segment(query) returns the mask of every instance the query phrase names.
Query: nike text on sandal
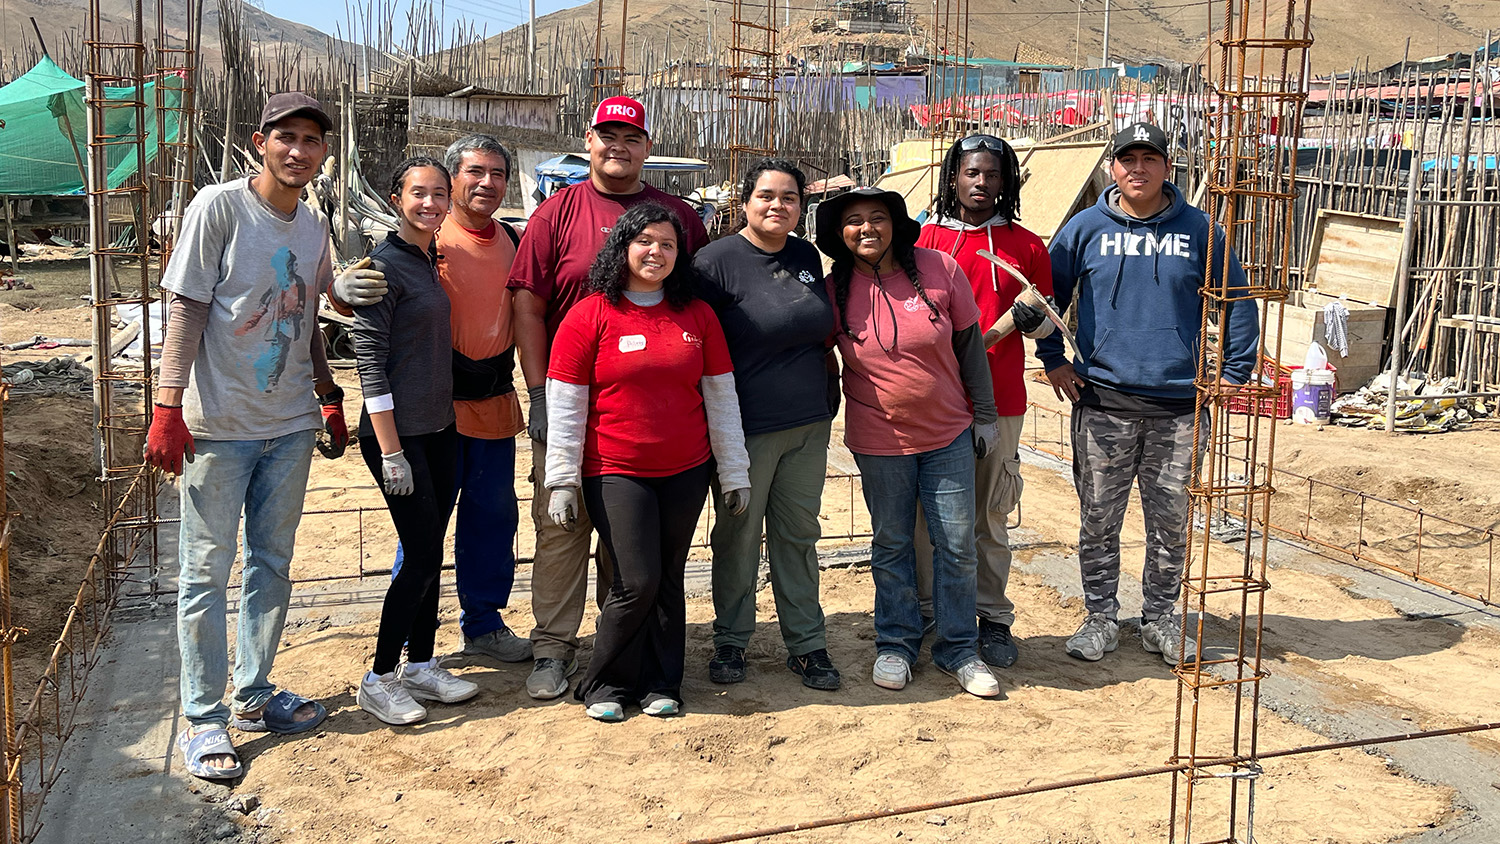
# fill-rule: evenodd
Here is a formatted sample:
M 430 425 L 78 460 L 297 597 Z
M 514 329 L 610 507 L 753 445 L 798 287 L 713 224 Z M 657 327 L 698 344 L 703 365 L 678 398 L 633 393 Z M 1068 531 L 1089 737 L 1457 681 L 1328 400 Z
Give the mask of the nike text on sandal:
M 237 713 L 231 718 L 231 727 L 244 732 L 267 732 L 284 735 L 305 732 L 318 727 L 326 717 L 327 711 L 321 704 L 288 691 L 283 690 L 277 692 L 265 703 L 259 716 L 253 719 Z M 300 722 L 294 718 L 298 710 L 309 703 L 314 709 L 314 717 Z
M 176 743 L 183 756 L 186 769 L 192 775 L 205 780 L 219 781 L 239 778 L 243 773 L 243 767 L 233 746 L 227 731 L 221 727 L 214 727 L 195 733 L 193 727 L 189 726 L 178 735 Z M 234 766 L 226 768 L 214 767 L 204 761 L 208 756 L 228 756 L 234 759 Z

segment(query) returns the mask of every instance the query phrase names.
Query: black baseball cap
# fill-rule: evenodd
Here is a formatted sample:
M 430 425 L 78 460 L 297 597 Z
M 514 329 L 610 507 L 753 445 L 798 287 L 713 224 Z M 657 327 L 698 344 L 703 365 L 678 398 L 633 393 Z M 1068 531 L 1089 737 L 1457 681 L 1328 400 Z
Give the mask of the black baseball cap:
M 1167 138 L 1163 130 L 1152 124 L 1144 122 L 1137 122 L 1126 127 L 1114 135 L 1112 143 L 1112 155 L 1116 157 L 1132 147 L 1146 147 L 1159 153 L 1166 158 L 1170 158 Z
M 303 116 L 313 120 L 319 124 L 325 133 L 331 131 L 333 127 L 332 121 L 318 101 L 309 95 L 299 92 L 285 92 L 273 95 L 268 99 L 261 115 L 259 126 L 262 130 L 288 117 L 295 116 Z

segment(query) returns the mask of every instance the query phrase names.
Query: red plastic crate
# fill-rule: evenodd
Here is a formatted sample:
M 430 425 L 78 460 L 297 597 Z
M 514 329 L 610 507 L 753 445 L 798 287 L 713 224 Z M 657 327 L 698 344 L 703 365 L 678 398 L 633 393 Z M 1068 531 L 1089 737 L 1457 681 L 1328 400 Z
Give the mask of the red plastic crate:
M 1292 373 L 1302 368 L 1283 366 L 1272 360 L 1266 360 L 1262 371 L 1267 376 L 1274 376 L 1281 389 L 1275 398 L 1263 398 L 1253 401 L 1257 406 L 1254 411 L 1254 415 L 1265 416 L 1280 419 L 1290 419 L 1292 415 L 1293 390 L 1291 385 Z M 1233 397 L 1225 404 L 1230 412 L 1248 415 L 1252 413 L 1251 406 L 1253 400 L 1243 397 Z M 1331 363 L 1327 368 L 1336 373 L 1336 369 Z

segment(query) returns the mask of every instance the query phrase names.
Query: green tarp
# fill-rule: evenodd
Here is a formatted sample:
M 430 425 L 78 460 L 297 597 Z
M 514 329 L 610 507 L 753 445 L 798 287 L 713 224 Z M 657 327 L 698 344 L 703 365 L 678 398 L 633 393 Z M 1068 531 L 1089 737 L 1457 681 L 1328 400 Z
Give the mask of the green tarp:
M 0 89 L 0 195 L 63 195 L 83 193 L 83 182 L 77 161 L 88 161 L 84 83 L 63 71 L 49 57 L 43 57 L 32 70 Z M 108 185 L 117 188 L 138 172 L 135 146 L 129 142 L 135 131 L 136 109 L 129 107 L 108 108 L 104 134 L 119 140 L 108 147 Z M 166 134 L 169 141 L 176 141 L 181 93 L 181 78 L 170 75 L 161 81 L 165 100 Z M 147 161 L 153 160 L 157 152 L 156 85 L 154 81 L 144 86 Z M 105 87 L 105 98 L 127 104 L 135 99 L 136 88 Z

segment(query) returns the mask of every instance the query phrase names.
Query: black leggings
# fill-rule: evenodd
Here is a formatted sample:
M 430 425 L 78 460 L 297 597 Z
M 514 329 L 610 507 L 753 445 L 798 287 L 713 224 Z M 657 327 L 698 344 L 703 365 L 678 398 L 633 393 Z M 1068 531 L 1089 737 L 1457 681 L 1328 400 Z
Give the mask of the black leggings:
M 383 604 L 373 666 L 374 673 L 383 674 L 395 670 L 405 643 L 409 662 L 425 662 L 433 656 L 439 601 L 444 535 L 454 505 L 458 438 L 453 425 L 442 431 L 426 435 L 401 437 L 403 453 L 411 467 L 414 492 L 406 496 L 384 496 L 404 552 L 404 561 L 390 583 Z M 361 454 L 383 493 L 381 449 L 375 437 L 360 437 Z
M 694 530 L 708 490 L 709 463 L 670 476 L 646 478 L 617 475 L 586 477 L 581 484 L 585 505 L 602 542 L 615 562 L 612 585 L 598 619 L 593 652 L 586 675 L 575 691 L 575 697 L 590 705 L 601 702 L 638 703 L 661 695 L 680 701 L 685 649 L 685 565 Z

